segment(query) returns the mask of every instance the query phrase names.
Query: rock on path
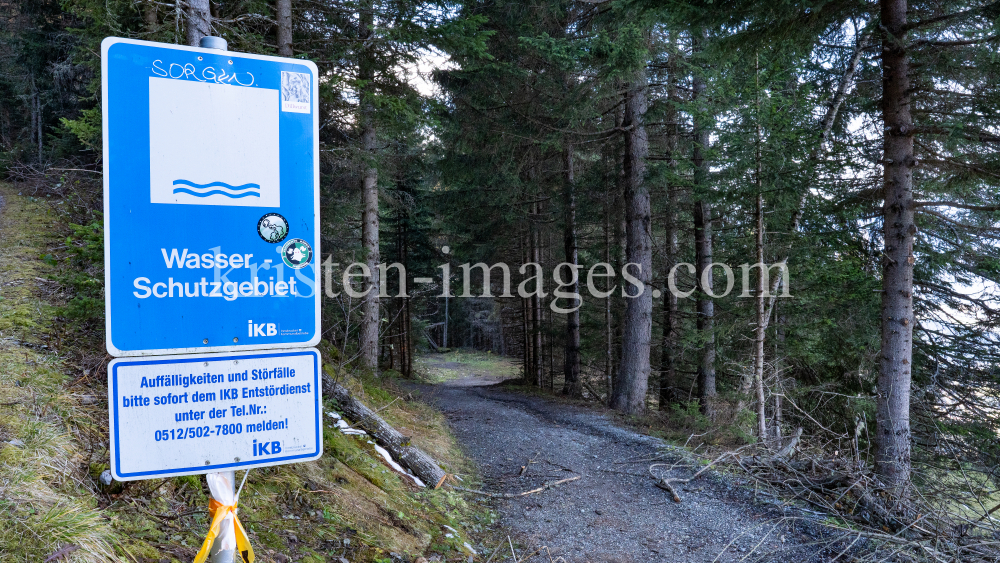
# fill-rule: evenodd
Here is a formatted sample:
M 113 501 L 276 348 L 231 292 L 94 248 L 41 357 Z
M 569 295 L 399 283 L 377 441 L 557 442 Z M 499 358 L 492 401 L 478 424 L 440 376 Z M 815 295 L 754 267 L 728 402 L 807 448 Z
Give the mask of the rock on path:
M 781 508 L 752 503 L 752 493 L 717 477 L 704 477 L 681 487 L 682 503 L 677 504 L 648 477 L 649 458 L 664 457 L 665 443 L 614 425 L 603 415 L 587 408 L 504 390 L 494 378 L 470 377 L 432 386 L 422 386 L 423 396 L 443 411 L 459 441 L 479 467 L 486 491 L 516 493 L 532 489 L 544 483 L 579 475 L 581 479 L 533 495 L 495 501 L 503 523 L 529 551 L 543 545 L 569 563 L 791 561 L 797 563 L 826 560 L 815 549 L 802 546 L 803 535 L 781 519 Z M 681 466 L 669 475 L 686 478 L 694 472 Z

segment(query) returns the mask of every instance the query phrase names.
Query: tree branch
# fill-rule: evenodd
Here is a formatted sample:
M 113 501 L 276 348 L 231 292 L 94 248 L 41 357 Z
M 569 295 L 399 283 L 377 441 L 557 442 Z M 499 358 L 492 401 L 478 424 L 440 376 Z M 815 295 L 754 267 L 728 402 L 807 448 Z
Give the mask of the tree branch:
M 971 205 L 953 201 L 929 201 L 925 202 L 914 202 L 914 208 L 931 207 L 950 207 L 978 211 L 996 211 L 1000 210 L 1000 205 L 984 206 Z
M 904 26 L 904 30 L 908 31 L 933 24 L 969 16 L 973 16 L 983 12 L 999 3 L 995 1 L 985 5 L 962 11 L 913 22 Z

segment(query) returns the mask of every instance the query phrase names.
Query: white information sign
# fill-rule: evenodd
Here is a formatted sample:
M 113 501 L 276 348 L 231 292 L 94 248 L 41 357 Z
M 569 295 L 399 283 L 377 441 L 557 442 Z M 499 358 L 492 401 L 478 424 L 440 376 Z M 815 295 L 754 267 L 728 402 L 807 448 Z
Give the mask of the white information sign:
M 108 368 L 111 439 L 111 470 L 115 479 L 123 481 L 216 472 L 314 460 L 322 456 L 322 420 L 320 356 L 316 349 L 297 349 L 223 354 L 203 354 L 113 360 Z

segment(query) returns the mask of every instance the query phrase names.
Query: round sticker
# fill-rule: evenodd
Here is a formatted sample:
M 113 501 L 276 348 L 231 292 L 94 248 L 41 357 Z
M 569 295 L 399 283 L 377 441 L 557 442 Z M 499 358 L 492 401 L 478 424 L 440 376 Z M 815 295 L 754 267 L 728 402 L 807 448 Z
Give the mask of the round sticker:
M 310 245 L 305 241 L 301 239 L 290 239 L 282 246 L 282 259 L 284 264 L 294 269 L 300 269 L 308 265 L 311 260 L 313 255 L 313 251 Z
M 277 243 L 283 240 L 287 235 L 289 230 L 287 220 L 281 215 L 277 213 L 269 213 L 262 216 L 257 225 L 257 231 L 259 235 L 265 242 L 272 243 Z

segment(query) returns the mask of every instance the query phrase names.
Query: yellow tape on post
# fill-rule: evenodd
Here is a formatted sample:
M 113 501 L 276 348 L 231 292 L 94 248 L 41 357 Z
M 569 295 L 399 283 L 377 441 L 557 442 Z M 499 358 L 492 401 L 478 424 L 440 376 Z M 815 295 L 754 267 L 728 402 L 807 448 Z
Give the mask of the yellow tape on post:
M 214 541 L 219 535 L 222 522 L 229 513 L 233 514 L 236 536 L 237 549 L 244 563 L 253 563 L 255 556 L 247 534 L 237 515 L 236 504 L 227 506 L 212 498 L 209 505 L 209 510 L 212 521 L 211 526 L 200 550 L 194 559 L 194 563 L 204 563 L 207 559 Z

